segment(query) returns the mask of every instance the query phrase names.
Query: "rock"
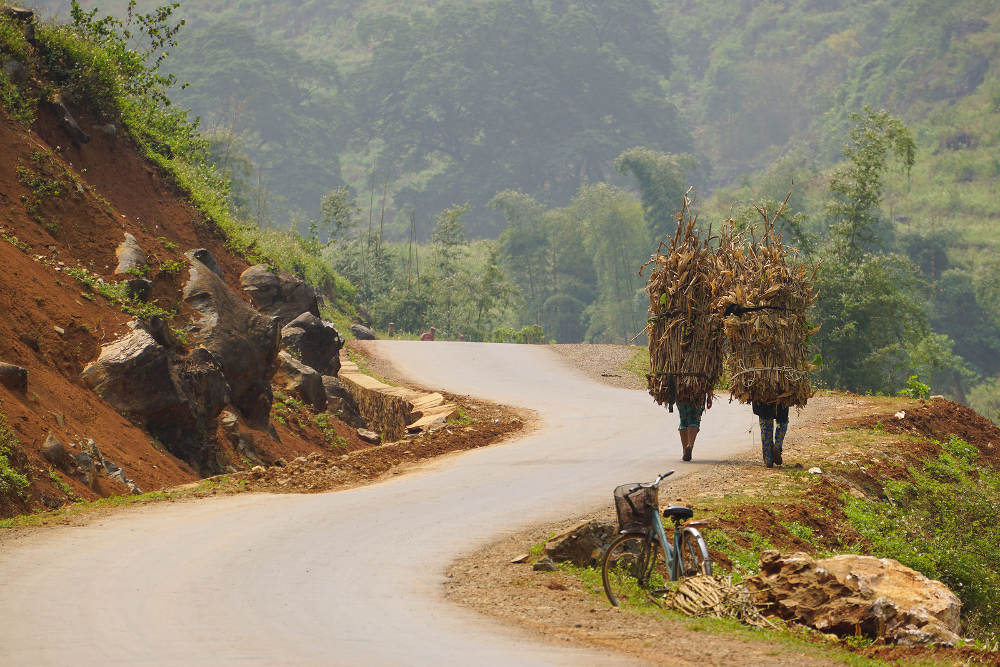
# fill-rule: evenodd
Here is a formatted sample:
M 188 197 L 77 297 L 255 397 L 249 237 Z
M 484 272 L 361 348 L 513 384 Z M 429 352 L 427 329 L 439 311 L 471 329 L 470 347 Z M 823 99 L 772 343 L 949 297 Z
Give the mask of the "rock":
M 216 419 L 223 406 L 229 401 L 228 387 L 222 369 L 211 352 L 204 348 L 197 348 L 186 355 L 180 355 L 158 342 L 143 323 L 132 321 L 130 334 L 103 347 L 97 360 L 87 365 L 81 375 L 82 380 L 118 411 L 142 425 L 172 453 L 203 472 L 217 472 L 218 464 L 214 455 Z
M 118 264 L 115 270 L 115 274 L 137 274 L 144 275 L 149 267 L 147 256 L 133 235 L 126 232 L 124 235 L 124 241 L 116 248 L 116 255 L 118 259 Z
M 76 474 L 87 487 L 95 490 L 97 477 L 97 466 L 93 456 L 89 451 L 83 451 L 72 456 L 74 464 L 76 468 Z
M 208 249 L 200 248 L 190 251 L 189 256 L 192 256 L 203 264 L 222 279 L 223 276 L 222 271 L 214 257 Z
M 532 568 L 534 571 L 553 572 L 558 571 L 558 566 L 554 561 L 547 556 L 543 556 L 533 564 Z
M 53 326 L 53 330 L 58 334 L 61 335 L 59 336 L 65 335 L 65 329 L 61 327 L 57 326 Z
M 243 415 L 251 426 L 264 427 L 268 424 L 272 399 L 270 381 L 273 375 L 279 344 L 278 322 L 273 318 L 267 318 L 247 306 L 219 277 L 191 253 L 187 253 L 190 263 L 189 279 L 183 290 L 183 299 L 201 314 L 201 318 L 193 324 L 190 336 L 194 342 L 204 347 L 219 362 L 229 387 L 231 402 Z
M 43 457 L 53 465 L 65 471 L 69 471 L 74 468 L 74 462 L 71 456 L 62 443 L 53 433 L 49 432 L 43 445 L 41 451 Z
M 256 479 L 263 477 L 267 470 L 262 466 L 258 465 L 251 468 L 250 472 L 251 476 Z
M 118 131 L 116 125 L 112 123 L 108 123 L 97 126 L 95 126 L 98 131 L 107 136 L 112 137 L 117 136 Z
M 808 473 L 816 475 L 822 474 L 822 469 L 818 467 L 813 467 L 809 468 Z
M 327 398 L 327 410 L 355 428 L 367 428 L 367 424 L 361 415 L 356 401 L 343 383 L 336 376 L 324 375 L 322 379 Z
M 616 522 L 595 519 L 575 528 L 567 533 L 557 537 L 547 543 L 544 550 L 545 554 L 556 562 L 564 562 L 568 561 L 579 567 L 593 566 L 599 563 L 601 556 L 614 539 L 618 536 L 618 527 Z
M 128 295 L 135 300 L 147 301 L 152 291 L 153 285 L 153 281 L 143 278 L 131 278 L 125 282 Z
M 134 495 L 141 495 L 143 492 L 134 481 L 130 480 L 125 480 L 131 494 Z
M 525 553 L 510 560 L 510 564 L 523 564 L 527 562 L 530 558 L 530 553 Z
M 375 333 L 369 328 L 360 324 L 351 324 L 350 329 L 357 339 L 362 340 L 374 340 L 377 338 Z
M 327 399 L 322 377 L 317 371 L 294 358 L 289 352 L 282 350 L 278 355 L 278 371 L 275 376 L 274 381 L 288 391 L 294 392 L 303 401 L 318 412 L 325 410 L 327 405 Z
M 339 353 L 344 344 L 344 340 L 333 324 L 322 319 L 308 312 L 304 312 L 284 327 L 281 331 L 282 345 L 304 364 L 316 370 L 322 375 L 337 375 L 340 369 Z
M 357 434 L 360 439 L 371 444 L 378 444 L 381 442 L 381 438 L 379 434 L 363 428 L 357 428 Z
M 26 392 L 28 385 L 28 373 L 27 369 L 16 365 L 0 362 L 0 384 L 14 391 Z
M 219 421 L 223 428 L 230 430 L 236 429 L 238 425 L 238 417 L 230 411 L 225 410 L 220 413 Z
M 803 552 L 783 556 L 776 551 L 765 551 L 761 556 L 761 573 L 746 580 L 747 586 L 758 602 L 768 604 L 772 612 L 784 619 L 797 621 L 823 632 L 846 636 L 860 633 L 868 637 L 909 645 L 932 643 L 952 645 L 959 640 L 961 602 L 947 587 L 891 559 L 878 559 L 867 556 L 843 555 L 816 561 Z
M 906 415 L 906 411 L 900 411 L 896 413 L 895 412 L 894 417 L 897 419 L 905 419 Z
M 273 273 L 266 264 L 260 264 L 249 268 L 240 275 L 241 287 L 249 296 L 254 308 L 264 314 L 277 318 L 282 327 L 306 311 L 320 317 L 316 293 L 301 280 L 287 272 Z
M 67 133 L 75 144 L 84 144 L 90 142 L 90 136 L 84 132 L 70 112 L 61 97 L 57 94 L 51 98 L 50 103 L 55 113 L 60 119 L 60 123 L 62 127 Z

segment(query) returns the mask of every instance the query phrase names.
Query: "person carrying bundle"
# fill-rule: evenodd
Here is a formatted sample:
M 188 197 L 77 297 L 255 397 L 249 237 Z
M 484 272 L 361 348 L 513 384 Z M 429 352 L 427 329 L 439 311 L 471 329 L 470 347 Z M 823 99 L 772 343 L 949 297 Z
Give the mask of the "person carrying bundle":
M 697 216 L 692 216 L 689 209 L 694 196 L 694 189 L 689 189 L 680 212 L 675 217 L 679 222 L 673 238 L 659 244 L 656 253 L 640 272 L 651 264 L 653 268 L 646 287 L 650 300 L 648 325 L 650 372 L 646 375 L 649 392 L 658 404 L 664 405 L 671 413 L 676 403 L 680 416 L 679 431 L 683 461 L 691 461 L 695 440 L 700 430 L 703 410 L 712 405 L 713 391 L 722 373 L 723 345 L 721 313 L 713 307 L 713 281 L 719 273 L 718 258 L 708 238 L 699 239 L 695 226 Z
M 811 285 L 809 267 L 795 261 L 794 251 L 784 245 L 774 227 L 784 205 L 771 217 L 765 208 L 757 207 L 764 221 L 761 240 L 748 242 L 744 233 L 723 234 L 724 241 L 720 253 L 727 263 L 726 276 L 718 305 L 724 318 L 724 328 L 729 347 L 728 365 L 731 397 L 743 403 L 749 403 L 759 420 L 763 463 L 768 468 L 783 464 L 783 445 L 788 426 L 788 408 L 805 406 L 812 393 L 808 372 L 814 367 L 808 360 L 809 339 L 818 329 L 809 322 L 807 312 L 817 296 Z
M 782 406 L 776 403 L 755 402 L 752 403 L 753 413 L 758 416 L 761 436 L 763 461 L 766 467 L 770 468 L 774 465 L 782 465 L 783 461 L 782 457 L 783 443 L 788 427 L 788 406 Z

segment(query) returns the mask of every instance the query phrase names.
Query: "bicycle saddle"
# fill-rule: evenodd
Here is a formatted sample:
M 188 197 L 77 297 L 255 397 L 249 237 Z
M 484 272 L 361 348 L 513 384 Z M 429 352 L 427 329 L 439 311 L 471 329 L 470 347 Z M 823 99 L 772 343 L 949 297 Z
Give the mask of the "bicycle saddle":
M 663 516 L 678 521 L 686 520 L 693 516 L 693 512 L 689 507 L 669 505 L 663 509 Z

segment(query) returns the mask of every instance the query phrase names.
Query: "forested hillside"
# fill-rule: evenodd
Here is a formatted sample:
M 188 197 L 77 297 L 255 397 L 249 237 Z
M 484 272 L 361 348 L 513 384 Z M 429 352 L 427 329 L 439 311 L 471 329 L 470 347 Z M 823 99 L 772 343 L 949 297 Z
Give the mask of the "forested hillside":
M 643 279 L 635 274 L 666 228 L 686 186 L 697 187 L 702 222 L 753 218 L 752 202 L 782 200 L 792 191 L 782 224 L 809 262 L 822 262 L 817 345 L 825 361 L 819 381 L 860 391 L 898 391 L 912 376 L 995 417 L 1000 409 L 1000 263 L 996 254 L 1000 128 L 1000 7 L 987 0 L 858 0 L 749 2 L 645 0 L 461 0 L 304 2 L 210 0 L 182 3 L 175 15 L 188 21 L 164 67 L 190 86 L 170 93 L 175 102 L 201 116 L 214 162 L 232 181 L 229 204 L 243 219 L 301 234 L 304 250 L 349 278 L 374 323 L 416 333 L 434 323 L 445 335 L 481 339 L 625 341 L 642 330 L 645 318 Z M 86 1 L 83 6 L 125 13 L 124 0 Z M 854 255 L 843 253 L 845 239 L 867 238 Z M 68 12 L 68 2 L 39 2 L 51 12 Z

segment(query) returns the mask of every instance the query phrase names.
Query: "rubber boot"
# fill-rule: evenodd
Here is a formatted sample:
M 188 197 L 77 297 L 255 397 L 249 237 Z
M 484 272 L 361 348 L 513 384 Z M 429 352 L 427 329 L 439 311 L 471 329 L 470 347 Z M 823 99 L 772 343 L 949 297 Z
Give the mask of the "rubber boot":
M 788 421 L 785 422 L 777 422 L 774 435 L 774 442 L 772 450 L 773 456 L 773 463 L 777 465 L 783 465 L 782 455 L 783 447 L 783 442 L 788 426 Z
M 774 426 L 774 421 L 770 419 L 760 419 L 760 428 L 761 436 L 763 461 L 766 467 L 773 468 Z

